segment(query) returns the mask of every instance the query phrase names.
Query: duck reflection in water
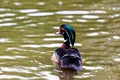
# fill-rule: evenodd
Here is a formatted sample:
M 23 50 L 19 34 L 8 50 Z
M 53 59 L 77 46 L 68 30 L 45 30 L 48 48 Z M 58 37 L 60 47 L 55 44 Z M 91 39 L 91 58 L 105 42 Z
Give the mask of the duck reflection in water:
M 64 69 L 66 68 L 59 70 L 58 72 L 59 76 L 58 74 L 60 80 L 74 80 L 74 75 L 77 75 L 77 71 L 72 69 Z
M 53 54 L 51 58 L 52 62 L 56 65 L 56 69 L 60 71 L 58 71 L 60 74 L 60 80 L 73 80 L 73 76 L 77 74 L 77 72 L 82 70 L 82 57 L 78 49 L 76 48 L 74 48 L 74 46 L 76 35 L 75 30 L 70 25 L 64 24 L 62 26 L 61 24 L 59 31 L 55 33 L 57 34 L 59 34 L 63 35 L 64 39 L 64 42 L 60 48 L 56 49 L 54 54 Z

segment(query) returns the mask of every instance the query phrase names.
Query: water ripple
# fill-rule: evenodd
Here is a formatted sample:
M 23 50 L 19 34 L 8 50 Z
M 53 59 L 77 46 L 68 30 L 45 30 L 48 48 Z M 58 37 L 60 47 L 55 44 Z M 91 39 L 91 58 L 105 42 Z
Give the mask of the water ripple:
M 93 32 L 95 33 L 90 33 L 86 35 L 88 36 L 98 36 L 100 34 L 97 32 Z
M 12 72 L 25 73 L 31 73 L 31 72 L 27 70 L 14 67 L 2 67 L 0 68 L 2 72 Z
M 21 6 L 22 4 L 19 2 L 14 2 L 13 4 L 17 6 Z
M 1 12 L 10 11 L 10 9 L 4 8 L 0 8 L 0 10 Z
M 87 22 L 87 20 L 83 19 L 77 19 L 77 22 Z
M 97 22 L 101 23 L 108 22 L 104 19 L 101 19 L 97 20 Z
M 0 75 L 0 79 L 16 79 L 25 80 L 29 80 L 26 78 L 21 76 L 13 75 Z
M 33 44 L 21 45 L 19 46 L 22 47 L 23 47 L 36 48 L 44 47 L 49 48 L 59 47 L 63 44 L 59 43 L 54 43 L 50 44 L 45 44 L 41 45 Z M 75 46 L 81 46 L 83 45 L 79 43 L 75 43 Z
M 48 33 L 44 35 L 48 36 L 56 36 L 56 34 L 54 33 Z
M 39 12 L 37 13 L 29 13 L 28 16 L 49 16 L 55 14 L 51 12 Z
M 114 14 L 109 17 L 114 18 L 120 17 L 120 14 Z
M 96 15 L 83 15 L 82 18 L 89 19 L 98 19 L 100 17 Z
M 22 9 L 24 10 L 19 10 L 20 13 L 28 13 L 37 12 L 39 10 L 37 9 Z
M 84 69 L 89 70 L 94 70 L 105 69 L 101 66 L 94 67 L 90 66 L 83 66 Z
M 55 13 L 57 14 L 89 14 L 89 11 L 59 11 L 57 12 Z
M 108 13 L 104 10 L 93 10 L 95 11 L 90 11 L 91 14 L 103 14 Z
M 94 32 L 86 34 L 88 36 L 97 36 L 101 34 L 102 35 L 108 35 L 109 33 L 110 32 L 105 32 L 101 31 L 103 32 Z M 93 27 L 92 30 L 94 30 Z
M 27 51 L 27 50 L 15 47 L 8 47 L 5 51 L 17 50 L 20 51 Z
M 120 62 L 120 58 L 115 58 L 114 61 Z
M 10 41 L 10 39 L 6 38 L 0 38 L 0 42 L 2 43 L 6 43 L 13 42 L 15 41 Z
M 48 80 L 52 80 L 50 79 L 54 80 L 58 80 L 60 79 L 56 76 L 51 74 L 51 72 L 47 71 L 42 71 L 41 73 L 40 71 L 41 77 L 42 78 L 47 79 Z
M 41 78 L 37 77 L 33 77 L 35 76 L 31 77 L 26 77 L 15 75 L 6 75 L 8 74 L 4 75 L 5 74 L 1 75 L 0 74 L 0 79 L 6 79 L 4 80 L 8 79 L 6 80 L 12 79 L 12 80 L 16 79 L 23 80 L 32 80 L 30 79 L 34 80 L 37 80 Z
M 85 11 L 81 10 L 75 10 L 73 11 L 59 11 L 55 13 L 58 14 L 85 14 L 83 15 L 88 14 L 105 14 L 107 12 L 103 10 L 99 10 L 91 11 L 93 10 L 89 11 L 87 11 L 83 10 Z
M 31 34 L 27 35 L 24 36 L 28 37 L 40 37 L 42 35 L 38 35 Z
M 16 19 L 27 19 L 29 17 L 23 16 L 17 16 Z
M 120 38 L 120 36 L 113 36 L 113 39 L 119 40 Z
M 66 19 L 62 19 L 63 22 L 74 22 L 72 20 Z
M 22 47 L 26 47 L 37 48 L 44 47 L 49 48 L 58 47 L 62 44 L 60 43 L 55 43 L 51 44 L 45 44 L 41 45 L 33 44 L 23 45 L 19 45 Z
M 12 23 L 0 23 L 0 27 L 7 26 L 14 26 L 18 24 L 16 23 L 10 22 Z
M 0 56 L 0 59 L 19 59 L 28 58 L 26 56 Z
M 95 76 L 89 73 L 85 73 L 85 74 L 78 76 L 74 76 L 74 77 L 79 79 L 82 78 L 87 78 Z
M 11 21 L 14 19 L 12 18 L 3 18 L 5 19 L 1 19 L 0 22 Z
M 45 5 L 47 3 L 43 2 L 39 2 L 36 4 L 41 5 Z
M 47 41 L 64 41 L 64 39 L 62 38 L 45 38 L 42 40 Z
M 15 16 L 17 14 L 13 13 L 3 13 L 5 14 L 0 14 L 0 17 L 4 17 Z

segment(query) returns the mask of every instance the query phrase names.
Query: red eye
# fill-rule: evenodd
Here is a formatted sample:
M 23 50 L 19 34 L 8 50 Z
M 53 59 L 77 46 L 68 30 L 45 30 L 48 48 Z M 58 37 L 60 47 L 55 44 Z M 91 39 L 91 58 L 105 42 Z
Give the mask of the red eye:
M 66 29 L 62 28 L 61 27 L 61 31 L 64 31 Z

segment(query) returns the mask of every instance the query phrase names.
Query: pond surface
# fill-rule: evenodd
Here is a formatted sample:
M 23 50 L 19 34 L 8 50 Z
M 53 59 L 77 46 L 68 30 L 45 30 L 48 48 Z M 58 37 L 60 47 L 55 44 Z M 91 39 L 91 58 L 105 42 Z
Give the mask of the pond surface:
M 74 80 L 120 80 L 120 0 L 68 0 L 70 1 L 64 0 L 1 0 L 0 3 L 0 80 L 60 80 L 59 78 L 60 74 L 57 73 L 54 66 L 51 61 L 51 56 L 54 52 L 54 50 L 58 48 L 62 44 L 63 40 L 62 36 L 57 36 L 54 34 L 59 28 L 60 24 L 68 24 L 73 26 L 76 30 L 77 36 L 75 47 L 80 50 L 83 57 L 84 66 L 82 67 L 85 69 L 74 76 Z

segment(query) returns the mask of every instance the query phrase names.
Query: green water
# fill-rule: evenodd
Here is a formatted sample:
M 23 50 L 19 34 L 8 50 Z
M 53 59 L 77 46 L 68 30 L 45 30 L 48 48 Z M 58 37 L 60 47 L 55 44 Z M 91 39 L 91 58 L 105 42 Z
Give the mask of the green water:
M 55 49 L 56 49 L 62 44 L 63 40 L 61 36 L 57 36 L 54 34 L 58 29 L 61 24 L 68 24 L 73 26 L 76 30 L 77 36 L 75 47 L 80 50 L 83 57 L 84 70 L 74 76 L 74 80 L 120 80 L 120 0 L 68 0 L 70 1 L 64 0 L 0 0 L 0 80 L 59 80 L 60 73 L 59 75 L 55 70 L 55 68 L 50 59 L 52 54 L 53 54 Z

